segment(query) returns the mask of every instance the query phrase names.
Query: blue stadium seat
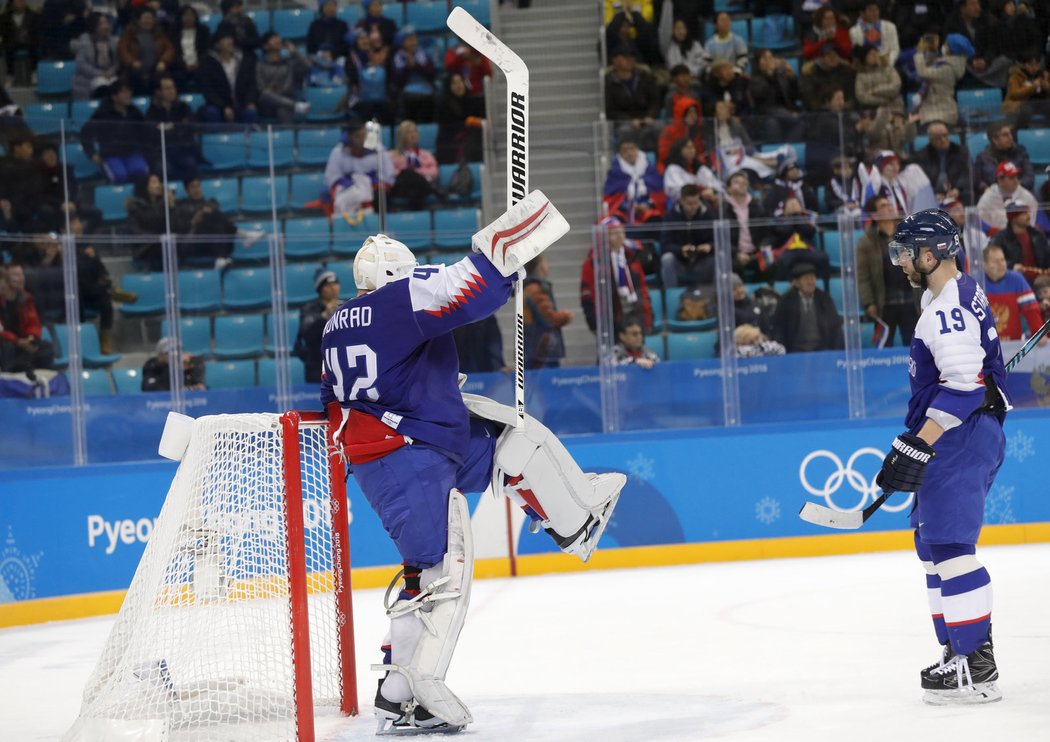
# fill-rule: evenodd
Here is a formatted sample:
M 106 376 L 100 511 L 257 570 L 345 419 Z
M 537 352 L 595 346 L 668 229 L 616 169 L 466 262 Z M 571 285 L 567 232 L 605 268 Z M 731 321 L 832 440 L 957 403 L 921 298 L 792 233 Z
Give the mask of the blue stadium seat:
M 271 387 L 276 385 L 276 360 L 271 358 L 263 358 L 258 360 L 258 385 L 261 387 Z M 306 383 L 305 378 L 305 367 L 302 361 L 298 357 L 290 356 L 289 361 L 291 379 L 291 383 L 295 385 L 301 385 Z
M 128 215 L 124 204 L 133 194 L 134 186 L 129 184 L 124 185 L 100 185 L 95 188 L 94 197 L 95 206 L 100 210 L 104 221 L 120 221 L 126 219 Z
M 988 147 L 988 139 L 986 131 L 973 131 L 966 134 L 966 144 L 970 154 L 974 157 Z
M 481 198 L 481 163 L 468 163 L 468 167 L 472 173 L 473 181 L 473 188 L 470 197 L 465 199 L 457 195 L 450 194 L 448 198 L 450 203 L 454 203 L 462 201 L 479 201 Z M 439 184 L 441 188 L 446 188 L 452 175 L 458 168 L 458 164 L 439 164 Z
M 842 315 L 844 310 L 844 306 L 842 292 L 842 278 L 838 276 L 832 276 L 829 281 L 828 291 L 839 314 Z
M 270 11 L 267 9 L 257 9 L 255 10 L 246 10 L 245 15 L 252 19 L 258 31 L 260 37 L 272 30 L 276 30 L 280 32 L 280 29 L 274 28 Z
M 205 363 L 205 384 L 210 389 L 235 389 L 255 386 L 255 362 L 251 360 L 239 360 L 237 361 L 209 361 Z
M 718 333 L 714 331 L 709 332 L 687 333 L 680 333 L 672 334 L 667 337 L 668 347 L 668 360 L 688 360 L 711 359 L 716 357 L 714 351 L 718 338 Z
M 778 13 L 767 15 L 763 18 L 753 18 L 751 25 L 751 41 L 749 45 L 756 49 L 766 49 L 777 50 L 793 48 L 800 43 L 796 34 L 793 16 Z
M 139 298 L 133 303 L 120 305 L 121 313 L 125 316 L 147 316 L 165 313 L 165 294 L 163 273 L 129 273 L 122 276 L 121 283 L 124 290 L 137 293 Z
M 443 33 L 446 29 L 446 19 L 448 15 L 448 8 L 445 0 L 417 0 L 406 5 L 406 15 L 405 24 L 413 26 L 418 33 Z
M 236 262 L 257 262 L 269 260 L 269 246 L 266 239 L 261 239 L 249 247 L 245 246 L 244 242 L 238 238 L 234 244 L 234 249 L 230 257 Z M 235 223 L 239 230 L 248 231 L 262 231 L 268 235 L 273 233 L 273 224 L 271 220 L 259 220 L 255 221 L 239 221 Z
M 433 153 L 436 147 L 437 131 L 438 126 L 437 123 L 421 123 L 417 125 L 419 133 L 419 147 Z
M 131 104 L 140 111 L 144 116 L 147 111 L 152 100 L 146 96 L 137 96 L 132 98 Z
M 1027 148 L 1031 162 L 1035 165 L 1043 166 L 1050 163 L 1050 129 L 1046 128 L 1038 129 L 1024 129 L 1018 131 L 1018 142 Z
M 114 393 L 112 380 L 108 371 L 104 369 L 98 369 L 94 370 L 83 370 L 81 374 L 82 386 L 85 396 L 108 396 Z
M 101 176 L 102 172 L 98 166 L 90 159 L 87 156 L 79 143 L 66 142 L 65 151 L 66 164 L 73 169 L 75 177 L 80 180 L 89 179 Z
M 337 255 L 355 255 L 360 248 L 363 241 L 369 236 L 380 232 L 378 214 L 366 214 L 358 225 L 351 225 L 341 215 L 337 214 L 333 217 L 333 252 Z
M 434 246 L 440 248 L 464 249 L 470 246 L 472 236 L 479 228 L 479 214 L 477 209 L 467 207 L 455 209 L 443 209 L 435 211 L 433 216 L 434 224 Z
M 363 15 L 362 7 L 360 3 L 352 2 L 340 7 L 337 11 L 337 17 L 347 23 L 351 29 L 354 27 Z
M 491 16 L 489 0 L 453 0 L 452 5 L 462 7 L 466 10 L 480 23 L 488 28 L 491 28 Z
M 64 101 L 55 103 L 35 103 L 24 106 L 24 121 L 36 135 L 43 136 L 58 134 L 62 128 L 62 120 L 69 117 L 69 107 Z M 69 125 L 67 121 L 66 128 L 69 133 Z
M 431 232 L 431 216 L 429 211 L 408 211 L 406 212 L 396 212 L 387 214 L 386 223 L 386 233 L 405 244 L 409 249 L 425 249 L 430 247 L 432 239 Z
M 339 279 L 340 285 L 341 295 L 347 297 L 353 296 L 357 290 L 353 270 L 353 261 L 333 261 L 326 264 L 325 268 L 335 273 Z
M 650 335 L 645 338 L 645 346 L 651 350 L 659 356 L 661 360 L 665 361 L 667 360 L 667 356 L 664 345 L 664 338 L 662 334 L 657 333 L 657 334 Z
M 279 9 L 273 11 L 273 28 L 280 33 L 283 39 L 297 41 L 306 39 L 309 28 L 317 14 L 303 9 Z
M 307 115 L 307 121 L 316 122 L 338 121 L 344 118 L 346 113 L 338 107 L 343 102 L 347 94 L 347 88 L 343 86 L 333 87 L 306 87 L 306 100 L 310 105 L 310 109 Z
M 800 73 L 800 61 L 799 57 L 792 56 L 786 58 L 787 64 L 791 67 L 795 74 L 795 77 L 798 78 Z
M 116 389 L 117 394 L 141 394 L 142 375 L 140 369 L 132 368 L 113 368 L 111 372 Z
M 219 13 L 203 13 L 199 15 L 199 21 L 208 28 L 211 33 L 214 33 L 222 19 L 222 15 Z
M 223 277 L 223 307 L 227 309 L 251 309 L 268 307 L 271 303 L 271 289 L 270 272 L 268 268 L 240 268 L 228 270 Z
M 228 214 L 238 211 L 239 205 L 239 181 L 235 176 L 226 178 L 209 178 L 200 180 L 203 194 L 207 198 L 215 199 L 218 203 L 221 212 Z
M 286 331 L 288 339 L 288 347 L 290 348 L 294 346 L 297 336 L 300 323 L 300 315 L 299 311 L 293 310 L 286 313 L 285 317 L 286 325 Z M 272 313 L 265 315 L 266 329 L 267 334 L 264 346 L 265 352 L 270 353 L 274 353 L 275 349 L 274 344 L 274 322 Z
M 202 135 L 202 154 L 207 163 L 205 167 L 212 170 L 229 170 L 242 169 L 247 166 L 247 149 L 246 134 L 240 131 L 227 133 L 210 133 Z
M 912 152 L 918 152 L 923 149 L 929 144 L 929 135 L 921 134 L 916 136 L 912 143 Z M 961 136 L 957 133 L 950 133 L 950 140 L 957 144 L 961 144 Z
M 179 272 L 177 279 L 180 311 L 192 312 L 206 312 L 218 310 L 221 306 L 220 273 L 216 270 L 188 270 Z
M 405 23 L 404 16 L 403 3 L 399 2 L 384 2 L 383 5 L 382 15 L 387 18 L 394 21 L 399 28 Z
M 842 249 L 841 245 L 840 232 L 836 231 L 827 231 L 822 233 L 823 247 L 828 256 L 832 266 L 841 266 L 841 257 Z
M 307 173 L 296 173 L 291 176 L 291 184 L 290 207 L 298 209 L 304 208 L 307 203 L 319 200 L 325 191 L 323 172 L 309 172 Z
M 290 306 L 297 306 L 316 299 L 318 295 L 313 284 L 315 276 L 321 267 L 315 263 L 293 263 L 285 266 L 285 281 L 286 303 Z
M 292 167 L 295 162 L 295 132 L 291 129 L 272 129 L 273 147 L 273 166 L 278 169 Z M 269 170 L 270 165 L 269 136 L 267 130 L 253 132 L 249 138 L 248 166 L 252 168 Z
M 298 154 L 297 161 L 299 165 L 325 165 L 333 148 L 340 142 L 341 130 L 335 127 L 327 127 L 325 128 L 303 128 L 298 131 Z
M 263 351 L 264 330 L 263 315 L 256 314 L 252 315 L 223 315 L 215 318 L 215 343 L 214 356 L 219 359 L 227 359 L 249 357 L 261 355 Z
M 197 112 L 200 108 L 204 106 L 205 102 L 204 96 L 200 93 L 183 93 L 178 96 L 180 100 L 186 103 L 192 111 Z
M 196 317 L 180 317 L 179 322 L 179 328 L 182 351 L 196 355 L 207 356 L 211 355 L 211 319 L 205 316 Z M 169 325 L 166 319 L 161 323 L 161 335 L 166 338 L 169 334 Z
M 965 120 L 970 123 L 981 121 L 987 121 L 1001 117 L 1002 91 L 997 88 L 979 88 L 973 89 L 958 90 L 956 96 L 960 113 Z
M 79 132 L 83 126 L 100 106 L 100 101 L 96 99 L 94 100 L 84 100 L 72 101 L 69 107 L 70 111 L 70 125 L 75 132 Z
M 242 178 L 241 185 L 242 195 L 241 210 L 247 212 L 264 212 L 269 213 L 274 207 L 279 211 L 286 209 L 288 205 L 289 181 L 288 175 L 278 176 L 272 181 L 269 176 L 247 176 Z M 272 182 L 274 187 L 270 187 Z
M 286 220 L 284 229 L 285 239 L 285 255 L 289 258 L 315 258 L 327 255 L 330 248 L 329 222 L 324 218 L 297 218 Z
M 37 75 L 38 83 L 35 91 L 38 96 L 69 96 L 72 92 L 72 87 L 76 66 L 74 61 L 54 61 L 50 62 L 42 61 L 37 65 Z
M 97 327 L 92 323 L 80 323 L 79 330 L 82 362 L 85 367 L 90 368 L 108 367 L 112 364 L 121 360 L 122 354 L 105 354 L 101 352 Z M 56 365 L 68 365 L 68 326 L 64 324 L 55 324 L 52 336 L 55 346 Z

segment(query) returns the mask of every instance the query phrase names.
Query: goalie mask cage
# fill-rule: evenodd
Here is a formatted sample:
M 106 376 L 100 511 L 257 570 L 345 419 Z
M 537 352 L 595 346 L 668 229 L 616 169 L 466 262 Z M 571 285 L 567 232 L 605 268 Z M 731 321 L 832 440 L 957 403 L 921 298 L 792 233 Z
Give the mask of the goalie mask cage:
M 314 706 L 337 708 L 347 714 L 357 714 L 349 571 L 348 510 L 341 457 L 326 445 L 330 432 L 326 417 L 316 413 L 210 415 L 193 421 L 189 444 L 108 640 L 84 691 L 81 713 L 64 740 L 223 740 L 313 740 Z

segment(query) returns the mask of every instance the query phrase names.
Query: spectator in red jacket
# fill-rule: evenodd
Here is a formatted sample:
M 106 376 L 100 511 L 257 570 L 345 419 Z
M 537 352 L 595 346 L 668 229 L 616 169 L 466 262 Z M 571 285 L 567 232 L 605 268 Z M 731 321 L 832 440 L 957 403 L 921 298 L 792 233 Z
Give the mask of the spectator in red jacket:
M 1020 273 L 1008 269 L 1005 255 L 1002 247 L 996 244 L 988 244 L 983 251 L 983 263 L 986 281 L 985 289 L 1000 340 L 1022 340 L 1022 316 L 1028 327 L 1028 337 L 1042 325 L 1042 316 L 1039 304 L 1032 289 Z M 1039 344 L 1044 345 L 1047 340 L 1045 336 Z
M 26 373 L 32 378 L 34 369 L 42 368 L 49 369 L 54 367 L 54 352 L 50 342 L 41 338 L 42 326 L 32 297 L 25 289 L 25 276 L 22 267 L 16 263 L 0 267 L 0 370 L 12 373 Z
M 617 217 L 607 217 L 599 222 L 598 242 L 607 241 L 607 253 L 610 259 L 608 284 L 612 289 L 605 301 L 613 302 L 613 318 L 615 323 L 620 324 L 632 319 L 639 322 L 646 331 L 651 331 L 653 323 L 651 305 L 644 272 L 639 261 L 640 249 L 635 242 L 626 238 L 623 224 Z M 594 260 L 596 247 L 601 248 L 600 252 L 605 253 L 605 245 L 600 244 L 591 248 L 583 264 L 581 274 L 581 303 L 588 326 L 593 332 L 597 329 L 596 310 L 596 280 Z
M 658 144 L 657 161 L 657 169 L 662 174 L 666 168 L 673 144 L 683 138 L 691 138 L 699 155 L 703 159 L 704 148 L 701 125 L 702 119 L 701 107 L 699 101 L 688 97 L 681 97 L 676 100 L 673 109 L 673 120 L 661 132 Z
M 848 29 L 844 26 L 839 24 L 835 10 L 829 6 L 824 6 L 813 12 L 813 26 L 803 34 L 803 57 L 807 60 L 815 60 L 820 57 L 825 46 L 834 46 L 842 59 L 850 59 L 852 55 L 852 44 Z

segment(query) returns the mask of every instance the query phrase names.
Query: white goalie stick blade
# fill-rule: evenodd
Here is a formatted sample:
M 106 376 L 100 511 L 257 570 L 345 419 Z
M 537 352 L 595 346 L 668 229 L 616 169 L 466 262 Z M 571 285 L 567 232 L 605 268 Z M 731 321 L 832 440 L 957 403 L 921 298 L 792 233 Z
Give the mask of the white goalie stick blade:
M 855 511 L 845 512 L 822 506 L 814 502 L 805 502 L 798 516 L 803 520 L 813 524 L 840 530 L 852 530 L 859 529 L 881 506 L 886 500 L 890 493 L 884 491 L 874 502 L 862 511 Z
M 510 277 L 533 258 L 541 253 L 569 231 L 569 224 L 542 191 L 535 190 L 486 227 L 473 235 L 472 242 L 473 249 L 486 257 L 503 276 Z
M 489 30 L 471 16 L 469 12 L 462 8 L 457 6 L 451 12 L 447 19 L 447 25 L 454 33 L 487 58 L 510 78 L 514 74 L 527 69 L 521 58 L 502 42 Z

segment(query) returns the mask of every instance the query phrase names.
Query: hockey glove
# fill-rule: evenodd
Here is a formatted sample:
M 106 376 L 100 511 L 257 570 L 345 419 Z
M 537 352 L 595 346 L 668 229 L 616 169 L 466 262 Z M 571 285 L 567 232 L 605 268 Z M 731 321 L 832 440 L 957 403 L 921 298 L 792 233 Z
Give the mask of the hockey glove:
M 541 191 L 534 190 L 495 221 L 472 236 L 472 248 L 486 257 L 503 276 L 509 277 L 569 231 L 569 224 Z
M 929 461 L 936 455 L 934 449 L 919 437 L 904 432 L 894 439 L 890 451 L 885 458 L 881 470 L 876 479 L 876 483 L 884 492 L 913 492 L 919 489 L 923 482 Z

